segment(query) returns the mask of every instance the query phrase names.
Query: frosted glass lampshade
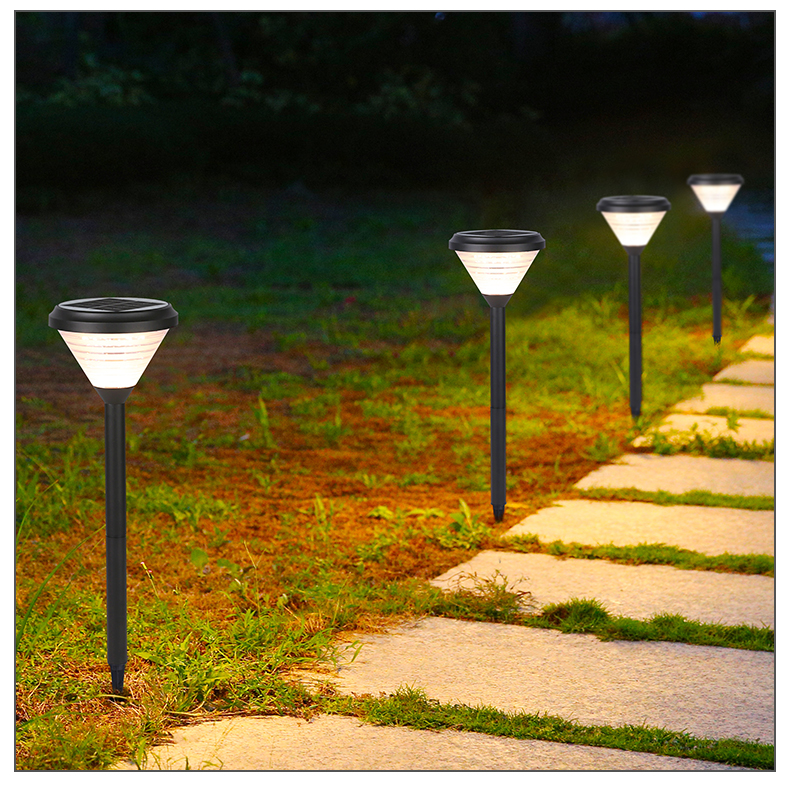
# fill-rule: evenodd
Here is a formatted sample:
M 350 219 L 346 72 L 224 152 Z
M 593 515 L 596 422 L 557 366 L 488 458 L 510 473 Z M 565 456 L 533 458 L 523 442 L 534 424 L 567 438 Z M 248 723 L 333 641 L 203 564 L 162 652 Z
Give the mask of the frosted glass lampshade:
M 734 174 L 705 174 L 703 175 L 692 175 L 687 181 L 696 195 L 705 211 L 709 213 L 725 213 L 744 181 L 740 175 Z
M 648 213 L 619 213 L 603 212 L 602 214 L 623 246 L 646 246 L 665 214 L 665 211 Z
M 596 209 L 600 211 L 623 247 L 642 248 L 646 246 L 665 214 L 671 207 L 670 202 L 663 197 L 635 195 L 636 196 L 621 196 L 605 197 L 598 202 Z
M 151 299 L 111 297 L 70 300 L 57 305 L 49 315 L 49 325 L 58 330 L 93 386 L 100 390 L 129 390 L 136 385 L 168 331 L 178 323 L 178 314 L 168 302 Z
M 513 295 L 527 271 L 538 254 L 538 250 L 520 252 L 474 252 L 456 251 L 457 254 L 478 288 L 483 295 Z
M 118 334 L 98 334 L 64 331 L 58 330 L 93 386 L 108 389 L 132 388 L 136 385 L 169 330 L 165 329 L 156 331 Z
M 532 231 L 507 230 L 478 230 L 456 233 L 449 242 L 449 248 L 455 251 L 478 288 L 493 306 L 503 306 L 507 303 L 506 299 L 500 302 L 497 297 L 508 297 L 513 294 L 541 249 L 545 248 L 545 241 L 540 234 Z

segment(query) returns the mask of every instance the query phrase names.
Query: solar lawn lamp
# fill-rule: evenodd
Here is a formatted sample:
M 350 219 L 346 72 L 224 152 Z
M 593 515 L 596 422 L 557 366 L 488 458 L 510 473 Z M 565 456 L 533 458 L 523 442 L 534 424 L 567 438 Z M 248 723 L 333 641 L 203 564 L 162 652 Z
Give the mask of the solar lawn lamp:
M 58 304 L 49 315 L 49 326 L 57 329 L 105 405 L 105 465 L 107 654 L 113 692 L 122 692 L 127 655 L 125 405 L 126 401 L 169 329 L 178 324 L 178 314 L 168 302 L 150 299 L 109 297 L 71 300 Z
M 635 421 L 641 415 L 642 387 L 642 327 L 641 304 L 641 254 L 665 214 L 672 207 L 665 197 L 636 195 L 604 197 L 598 202 L 596 209 L 602 213 L 628 255 L 629 273 L 629 367 L 630 407 L 632 416 Z
M 449 242 L 449 248 L 455 251 L 490 307 L 490 384 L 491 394 L 490 417 L 491 485 L 491 502 L 496 522 L 503 520 L 506 499 L 506 378 L 505 355 L 505 307 L 540 250 L 545 249 L 545 240 L 536 231 L 505 230 L 478 230 L 455 233 Z
M 712 298 L 713 320 L 713 338 L 716 345 L 720 344 L 722 333 L 721 317 L 722 309 L 721 237 L 721 219 L 744 181 L 742 175 L 732 174 L 698 174 L 689 176 L 687 181 L 696 195 L 703 208 L 711 218 L 712 226 Z

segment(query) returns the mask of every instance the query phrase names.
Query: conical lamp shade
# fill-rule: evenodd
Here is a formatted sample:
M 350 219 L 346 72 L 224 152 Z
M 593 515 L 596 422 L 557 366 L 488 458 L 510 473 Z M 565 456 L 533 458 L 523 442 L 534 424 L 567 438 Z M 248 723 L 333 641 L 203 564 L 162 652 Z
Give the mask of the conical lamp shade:
M 155 331 L 112 334 L 75 332 L 58 330 L 94 388 L 117 389 L 130 388 L 136 385 L 169 329 L 153 330 Z
M 602 214 L 623 246 L 632 246 L 641 247 L 647 244 L 664 216 L 666 211 L 658 212 L 602 212 Z
M 514 293 L 537 255 L 539 250 L 507 252 L 455 251 L 483 296 L 508 296 Z
M 719 212 L 720 213 L 726 212 L 730 204 L 740 188 L 741 184 L 692 184 L 691 186 L 705 211 L 709 213 Z

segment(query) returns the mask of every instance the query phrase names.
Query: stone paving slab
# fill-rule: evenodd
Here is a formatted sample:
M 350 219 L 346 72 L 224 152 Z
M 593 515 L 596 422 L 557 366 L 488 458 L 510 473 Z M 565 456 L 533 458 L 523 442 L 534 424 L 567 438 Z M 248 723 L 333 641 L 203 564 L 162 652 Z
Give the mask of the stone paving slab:
M 673 413 L 666 416 L 653 430 L 666 435 L 670 441 L 681 441 L 688 438 L 696 432 L 703 434 L 709 433 L 715 438 L 728 438 L 739 444 L 766 444 L 774 441 L 774 421 L 769 419 L 739 418 L 737 430 L 729 428 L 727 417 L 699 414 L 685 414 Z M 649 436 L 640 436 L 633 441 L 634 447 L 646 447 L 650 445 Z
M 765 576 L 678 569 L 668 565 L 628 565 L 597 559 L 558 558 L 552 555 L 488 550 L 479 553 L 470 560 L 449 570 L 431 581 L 432 585 L 448 590 L 463 588 L 473 589 L 482 580 L 503 583 L 511 590 L 530 592 L 537 610 L 550 603 L 564 602 L 574 598 L 598 600 L 611 614 L 638 619 L 648 619 L 659 613 L 679 614 L 694 621 L 732 625 L 773 626 L 775 579 Z
M 773 653 L 661 642 L 600 641 L 592 635 L 563 634 L 558 631 L 432 617 L 401 626 L 394 632 L 356 636 L 364 643 L 355 660 L 343 664 L 328 680 L 342 693 L 392 694 L 404 685 L 424 690 L 428 697 L 444 703 L 491 706 L 501 710 L 554 715 L 586 724 L 619 726 L 629 724 L 656 726 L 710 738 L 732 737 L 774 743 L 774 657 Z
M 679 412 L 703 413 L 712 408 L 729 408 L 735 411 L 762 411 L 773 415 L 775 406 L 775 393 L 773 387 L 763 386 L 752 386 L 712 383 L 702 385 L 702 396 L 689 399 L 676 404 L 672 409 Z
M 725 368 L 713 377 L 713 381 L 732 380 L 755 384 L 774 384 L 775 375 L 774 360 L 748 360 L 731 365 Z
M 323 771 L 438 771 L 461 770 L 479 771 L 592 770 L 619 771 L 673 770 L 678 771 L 748 770 L 714 763 L 635 752 L 586 746 L 499 737 L 451 730 L 432 732 L 408 728 L 370 725 L 348 717 L 321 715 L 309 721 L 288 717 L 237 717 L 185 727 L 173 732 L 173 743 L 156 746 L 148 754 L 146 769 L 184 770 L 188 764 L 191 769 Z M 123 763 L 115 769 L 136 770 L 132 763 Z
M 719 459 L 707 457 L 682 455 L 663 456 L 656 454 L 641 453 L 624 455 L 584 477 L 574 486 L 579 489 L 602 488 L 634 488 L 646 491 L 664 491 L 678 495 L 693 490 L 705 490 L 716 493 L 744 496 L 774 496 L 774 464 L 770 462 L 736 459 Z
M 535 533 L 544 543 L 558 540 L 588 545 L 613 544 L 620 546 L 653 543 L 673 545 L 708 555 L 733 554 L 774 554 L 774 512 L 698 506 L 661 506 L 643 502 L 615 501 L 559 500 L 556 504 L 527 517 L 503 534 L 504 538 Z
M 746 342 L 739 350 L 740 352 L 751 353 L 755 353 L 770 356 L 774 356 L 775 345 L 774 336 L 760 335 L 755 335 Z

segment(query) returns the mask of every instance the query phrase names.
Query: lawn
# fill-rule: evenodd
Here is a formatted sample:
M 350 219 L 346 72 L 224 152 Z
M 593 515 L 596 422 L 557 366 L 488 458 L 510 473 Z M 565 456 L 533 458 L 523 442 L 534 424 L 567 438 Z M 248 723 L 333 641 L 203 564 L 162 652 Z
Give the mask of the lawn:
M 571 495 L 578 479 L 627 450 L 636 433 L 628 408 L 628 322 L 625 254 L 594 207 L 602 188 L 594 184 L 561 200 L 539 193 L 483 199 L 453 195 L 313 193 L 298 184 L 285 191 L 253 191 L 229 185 L 195 192 L 184 184 L 168 193 L 151 192 L 19 219 L 17 256 L 16 497 L 17 768 L 96 769 L 124 756 L 139 759 L 146 746 L 180 721 L 224 713 L 310 714 L 323 708 L 288 672 L 333 657 L 333 640 L 341 630 L 377 629 L 405 616 L 442 612 L 458 616 L 425 581 L 462 562 L 518 519 Z M 726 235 L 724 337 L 718 350 L 710 338 L 708 222 L 681 193 L 644 254 L 644 425 L 739 357 L 737 347 L 764 327 L 772 283 L 753 247 Z M 181 314 L 127 404 L 129 657 L 124 697 L 110 696 L 104 642 L 103 443 L 102 404 L 46 317 L 57 302 L 92 295 L 137 295 L 168 300 Z M 504 528 L 492 522 L 488 491 L 488 320 L 485 304 L 446 241 L 458 230 L 500 225 L 538 230 L 548 241 L 508 307 L 508 504 Z M 465 616 L 486 615 L 477 603 Z

